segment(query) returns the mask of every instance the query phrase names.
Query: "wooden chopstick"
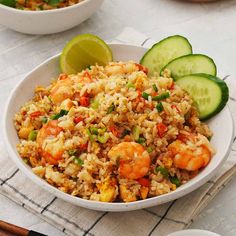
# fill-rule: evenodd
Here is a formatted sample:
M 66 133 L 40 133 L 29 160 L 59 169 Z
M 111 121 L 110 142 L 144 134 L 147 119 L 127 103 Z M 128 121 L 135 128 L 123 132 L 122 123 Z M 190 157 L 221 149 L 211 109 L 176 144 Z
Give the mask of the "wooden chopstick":
M 11 233 L 4 230 L 1 230 L 0 228 L 0 236 L 15 236 L 15 235 Z
M 29 230 L 26 229 L 12 224 L 5 222 L 1 220 L 0 221 L 0 229 L 7 231 L 7 232 L 12 233 L 18 236 L 28 236 Z
M 0 221 L 0 236 L 32 236 L 30 235 L 39 236 L 44 236 L 46 235 L 37 232 L 20 227 L 13 224 L 8 223 L 1 220 Z

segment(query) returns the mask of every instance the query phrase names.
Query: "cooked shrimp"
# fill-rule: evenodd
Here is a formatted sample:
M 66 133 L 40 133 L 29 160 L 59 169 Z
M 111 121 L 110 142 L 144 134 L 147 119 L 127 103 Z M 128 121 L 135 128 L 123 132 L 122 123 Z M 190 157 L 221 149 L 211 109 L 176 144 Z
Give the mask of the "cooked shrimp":
M 57 138 L 57 136 L 62 130 L 62 128 L 58 126 L 58 121 L 56 120 L 51 120 L 41 128 L 37 136 L 37 137 L 36 141 L 39 147 L 40 153 L 42 157 L 42 160 L 50 164 L 54 165 L 58 164 L 58 162 L 61 158 L 64 151 L 63 148 L 63 141 L 61 138 Z
M 187 135 L 184 140 L 183 138 L 177 140 L 170 144 L 168 148 L 174 156 L 173 161 L 174 161 L 174 165 L 178 168 L 183 169 L 190 171 L 195 171 L 206 166 L 209 162 L 214 152 L 210 145 L 209 141 L 202 135 L 189 135 L 189 138 Z
M 72 87 L 73 83 L 71 79 L 68 77 L 62 77 L 62 79 L 59 78 L 59 79 L 56 83 L 52 88 L 51 93 L 51 98 L 54 103 L 59 103 L 68 98 L 72 98 L 73 94 L 73 90 Z
M 134 142 L 123 142 L 113 147 L 112 147 L 108 154 L 109 158 L 115 162 L 119 161 L 119 172 L 120 176 L 121 176 L 128 179 L 137 179 L 141 178 L 146 175 L 149 170 L 151 160 L 149 155 L 142 145 Z

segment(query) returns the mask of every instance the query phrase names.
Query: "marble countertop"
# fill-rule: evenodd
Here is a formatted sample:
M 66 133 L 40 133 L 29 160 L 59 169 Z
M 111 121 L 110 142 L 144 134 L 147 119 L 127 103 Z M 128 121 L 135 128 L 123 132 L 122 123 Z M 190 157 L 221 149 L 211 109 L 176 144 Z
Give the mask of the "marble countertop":
M 194 51 L 200 53 L 204 53 L 214 58 L 219 70 L 220 75 L 232 75 L 236 74 L 236 68 L 234 64 L 236 60 L 236 33 L 235 29 L 236 19 L 236 0 L 223 0 L 208 4 L 194 4 L 183 1 L 171 0 L 105 0 L 100 10 L 94 14 L 91 18 L 80 25 L 68 31 L 62 33 L 44 36 L 40 36 L 26 35 L 15 32 L 0 25 L 0 108 L 3 109 L 7 96 L 16 83 L 23 78 L 25 74 L 49 57 L 61 51 L 66 42 L 76 35 L 83 33 L 91 33 L 96 34 L 106 40 L 111 40 L 122 31 L 124 27 L 131 27 L 153 39 L 159 40 L 169 35 L 178 34 L 185 35 L 191 42 L 194 47 Z M 236 235 L 236 225 L 235 223 L 236 211 L 236 176 L 216 197 L 196 219 L 189 228 L 207 229 L 225 236 L 231 236 Z M 52 226 L 30 212 L 14 203 L 0 194 L 0 219 L 53 236 L 55 235 L 59 236 L 64 235 Z

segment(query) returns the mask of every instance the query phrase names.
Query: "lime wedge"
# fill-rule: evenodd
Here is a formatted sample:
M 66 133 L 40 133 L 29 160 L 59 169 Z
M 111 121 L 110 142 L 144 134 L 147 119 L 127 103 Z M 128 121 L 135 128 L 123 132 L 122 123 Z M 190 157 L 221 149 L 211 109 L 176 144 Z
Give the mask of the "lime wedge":
M 90 34 L 83 34 L 75 37 L 70 41 L 65 46 L 60 57 L 60 63 L 61 71 L 68 74 L 75 74 L 92 65 L 98 64 L 104 66 L 109 63 L 108 62 L 112 61 L 112 52 L 108 45 L 104 41 L 98 37 L 94 35 Z

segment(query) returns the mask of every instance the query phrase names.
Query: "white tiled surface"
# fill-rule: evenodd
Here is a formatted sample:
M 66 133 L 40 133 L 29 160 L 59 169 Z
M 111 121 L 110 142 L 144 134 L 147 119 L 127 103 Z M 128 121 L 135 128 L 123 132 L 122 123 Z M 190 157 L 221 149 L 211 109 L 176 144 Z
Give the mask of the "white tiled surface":
M 63 33 L 45 36 L 30 36 L 14 32 L 0 25 L 0 110 L 4 107 L 6 98 L 16 82 L 23 78 L 26 73 L 47 58 L 61 51 L 66 41 L 70 40 L 74 36 L 81 33 L 92 33 L 97 34 L 105 40 L 111 40 L 122 31 L 123 27 L 132 27 L 152 38 L 158 40 L 168 35 L 177 34 L 183 34 L 189 39 L 194 47 L 194 51 L 200 53 L 205 53 L 213 57 L 217 63 L 220 75 L 236 74 L 236 32 L 235 28 L 236 22 L 236 0 L 223 0 L 210 4 L 192 4 L 176 0 L 105 0 L 101 9 L 88 20 L 79 26 Z M 227 187 L 212 201 L 190 227 L 211 230 L 224 236 L 232 236 L 236 235 L 236 226 L 235 222 L 236 216 L 236 179 L 235 177 Z M 6 198 L 0 195 L 0 219 L 20 225 L 46 234 L 52 236 L 60 236 L 65 234 L 58 231 L 52 226 L 43 221 L 38 217 L 27 211 Z

